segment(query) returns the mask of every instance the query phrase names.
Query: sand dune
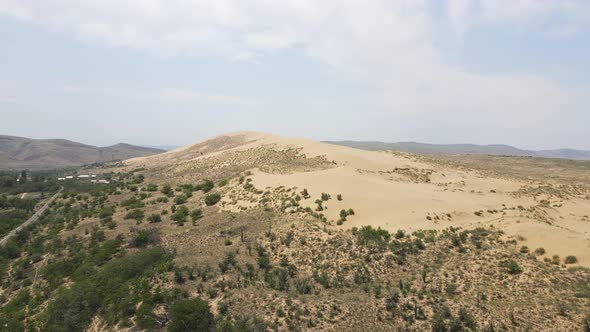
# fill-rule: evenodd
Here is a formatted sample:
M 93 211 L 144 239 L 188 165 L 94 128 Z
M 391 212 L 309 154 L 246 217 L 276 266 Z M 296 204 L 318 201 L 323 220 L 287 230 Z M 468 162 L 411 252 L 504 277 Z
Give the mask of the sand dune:
M 252 183 L 256 188 L 297 187 L 299 191 L 306 187 L 312 197 L 299 203 L 303 206 L 316 207 L 314 202 L 323 192 L 331 194 L 332 199 L 323 204 L 328 208 L 323 212 L 329 220 L 337 220 L 341 209 L 354 209 L 356 215 L 348 217 L 341 227 L 347 228 L 371 225 L 393 231 L 400 229 L 411 231 L 419 229 L 443 229 L 451 226 L 469 228 L 481 226 L 495 226 L 505 231 L 507 238 L 518 238 L 532 250 L 539 247 L 545 248 L 548 255 L 576 255 L 582 265 L 590 265 L 590 201 L 587 195 L 562 195 L 551 192 L 542 195 L 537 192 L 541 184 L 508 177 L 494 177 L 486 175 L 476 170 L 426 162 L 414 154 L 368 151 L 322 143 L 302 138 L 291 138 L 256 132 L 239 132 L 227 134 L 159 155 L 128 160 L 129 165 L 138 166 L 169 165 L 194 162 L 214 157 L 223 159 L 224 155 L 238 151 L 259 151 L 264 148 L 279 151 L 294 149 L 307 158 L 324 157 L 333 167 L 309 171 L 264 172 L 253 168 Z M 335 199 L 338 194 L 343 196 L 342 202 Z M 498 168 L 497 173 L 502 175 L 502 170 Z

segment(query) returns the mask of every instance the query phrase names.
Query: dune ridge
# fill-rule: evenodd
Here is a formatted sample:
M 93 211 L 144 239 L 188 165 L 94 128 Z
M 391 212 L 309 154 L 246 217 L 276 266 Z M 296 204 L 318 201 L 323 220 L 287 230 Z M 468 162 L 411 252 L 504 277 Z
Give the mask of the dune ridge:
M 576 255 L 581 265 L 590 265 L 590 200 L 587 194 L 577 194 L 555 183 L 543 183 L 504 176 L 492 176 L 473 168 L 439 164 L 415 154 L 396 152 L 370 151 L 318 142 L 303 138 L 295 138 L 257 132 L 236 132 L 222 135 L 162 154 L 128 160 L 129 167 L 155 167 L 166 168 L 173 178 L 179 164 L 185 167 L 183 174 L 195 163 L 212 158 L 219 163 L 236 153 L 249 153 L 250 157 L 270 150 L 279 152 L 293 150 L 305 158 L 322 158 L 331 166 L 308 170 L 283 168 L 279 173 L 252 167 L 251 184 L 262 190 L 280 187 L 295 188 L 298 192 L 306 188 L 313 198 L 301 200 L 301 206 L 316 208 L 315 198 L 322 193 L 328 193 L 333 197 L 323 204 L 325 209 L 322 213 L 331 221 L 337 221 L 341 209 L 354 209 L 355 215 L 348 218 L 340 227 L 349 228 L 370 225 L 393 231 L 400 229 L 411 231 L 422 229 L 443 229 L 450 226 L 470 229 L 481 226 L 492 226 L 505 232 L 507 238 L 517 238 L 532 250 L 539 247 L 546 249 L 548 255 Z M 232 203 L 226 199 L 225 209 L 251 208 L 253 203 L 242 200 Z M 340 193 L 342 200 L 335 199 Z M 502 174 L 502 168 L 496 172 Z

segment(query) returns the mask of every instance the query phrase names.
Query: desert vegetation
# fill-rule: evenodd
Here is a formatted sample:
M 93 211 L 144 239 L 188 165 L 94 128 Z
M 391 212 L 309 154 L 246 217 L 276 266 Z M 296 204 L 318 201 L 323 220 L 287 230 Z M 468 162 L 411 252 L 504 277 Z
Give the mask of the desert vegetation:
M 395 223 L 400 216 L 386 217 L 392 224 L 371 224 L 364 221 L 373 211 L 358 202 L 357 193 L 314 185 L 313 181 L 300 185 L 263 185 L 257 172 L 249 170 L 255 161 L 270 174 L 290 177 L 295 171 L 332 170 L 337 166 L 319 157 L 303 157 L 300 150 L 254 148 L 181 163 L 121 166 L 102 170 L 113 182 L 102 186 L 78 184 L 68 186 L 38 222 L 27 227 L 0 249 L 0 325 L 11 331 L 39 330 L 44 331 L 123 330 L 169 331 L 201 330 L 232 331 L 340 330 L 345 331 L 504 331 L 587 330 L 590 307 L 590 273 L 583 263 L 583 253 L 554 253 L 549 242 L 541 247 L 522 236 L 514 236 L 493 224 L 485 224 L 486 218 L 503 218 L 512 213 L 523 219 L 529 214 L 550 220 L 543 212 L 547 205 L 540 197 L 534 207 L 507 202 L 496 207 L 476 208 L 461 212 L 440 209 L 416 214 L 426 228 L 408 227 Z M 434 186 L 443 193 L 447 187 L 437 184 L 437 172 L 428 171 L 429 182 L 409 179 L 415 171 L 401 168 L 392 173 L 369 173 L 372 180 L 400 176 L 395 185 Z M 0 195 L 0 206 L 7 211 L 31 212 L 8 191 Z M 458 224 L 462 217 L 482 223 L 469 228 Z M 502 195 L 495 185 L 493 194 L 488 190 L 465 195 Z M 516 190 L 514 196 L 529 194 Z

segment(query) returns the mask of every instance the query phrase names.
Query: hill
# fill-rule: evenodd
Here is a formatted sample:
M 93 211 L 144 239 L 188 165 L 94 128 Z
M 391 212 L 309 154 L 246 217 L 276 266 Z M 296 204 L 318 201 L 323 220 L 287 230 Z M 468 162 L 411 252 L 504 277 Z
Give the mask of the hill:
M 184 331 L 188 330 L 253 331 L 579 331 L 588 325 L 590 310 L 590 162 L 522 157 L 421 155 L 388 151 L 368 151 L 307 140 L 254 132 L 229 133 L 168 152 L 98 167 L 89 171 L 110 182 L 104 186 L 81 181 L 61 181 L 64 191 L 40 221 L 9 241 L 5 249 L 0 251 L 0 323 L 9 330 L 88 331 Z M 18 199 L 5 197 L 3 204 L 12 209 L 20 205 Z
M 96 147 L 62 139 L 33 139 L 18 137 L 0 135 L 0 169 L 48 169 L 79 166 L 89 164 L 115 160 L 122 160 L 140 156 L 144 156 L 156 154 L 163 152 L 165 150 L 136 146 L 122 143 L 106 147 Z
M 154 156 L 131 159 L 125 162 L 133 168 L 146 168 L 163 181 L 179 184 L 190 179 L 229 177 L 240 172 L 251 172 L 251 184 L 257 188 L 306 188 L 312 197 L 325 193 L 346 197 L 345 201 L 332 200 L 329 210 L 323 211 L 328 220 L 338 221 L 341 209 L 354 208 L 357 214 L 341 227 L 348 228 L 369 225 L 393 231 L 397 230 L 440 229 L 450 226 L 471 228 L 481 226 L 500 226 L 509 236 L 526 238 L 525 243 L 531 247 L 544 246 L 550 253 L 564 256 L 576 254 L 581 262 L 590 266 L 590 224 L 586 223 L 590 209 L 590 200 L 583 194 L 590 184 L 590 162 L 536 159 L 517 157 L 500 157 L 499 161 L 491 159 L 460 158 L 450 159 L 384 151 L 366 151 L 298 138 L 290 138 L 255 132 L 242 132 L 218 136 L 209 140 Z M 233 212 L 257 206 L 261 197 L 244 190 L 232 194 L 235 199 L 222 202 L 222 206 Z M 303 207 L 316 208 L 315 199 L 299 202 Z M 265 201 L 281 205 L 280 199 Z M 547 174 L 548 169 L 555 170 L 556 175 Z
M 477 154 L 507 156 L 522 156 L 546 158 L 554 158 L 578 160 L 590 160 L 590 151 L 569 149 L 543 150 L 536 151 L 519 149 L 508 145 L 502 145 L 498 144 L 494 145 L 456 144 L 431 144 L 412 142 L 402 142 L 390 143 L 375 141 L 325 141 L 327 143 L 374 151 L 383 150 L 402 151 L 402 152 L 426 154 Z

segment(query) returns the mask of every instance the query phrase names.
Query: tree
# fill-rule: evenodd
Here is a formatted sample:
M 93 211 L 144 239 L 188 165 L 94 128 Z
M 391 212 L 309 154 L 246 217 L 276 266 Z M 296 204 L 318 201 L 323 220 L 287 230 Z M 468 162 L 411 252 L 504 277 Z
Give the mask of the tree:
M 21 184 L 21 185 L 27 182 L 27 172 L 28 171 L 25 170 L 21 171 L 21 175 L 20 177 L 19 184 Z
M 168 331 L 173 332 L 205 331 L 207 331 L 211 328 L 213 320 L 212 314 L 211 314 L 208 303 L 198 298 L 193 298 L 195 299 L 181 300 L 176 302 L 172 305 L 170 313 L 171 315 L 171 321 L 168 328 Z

